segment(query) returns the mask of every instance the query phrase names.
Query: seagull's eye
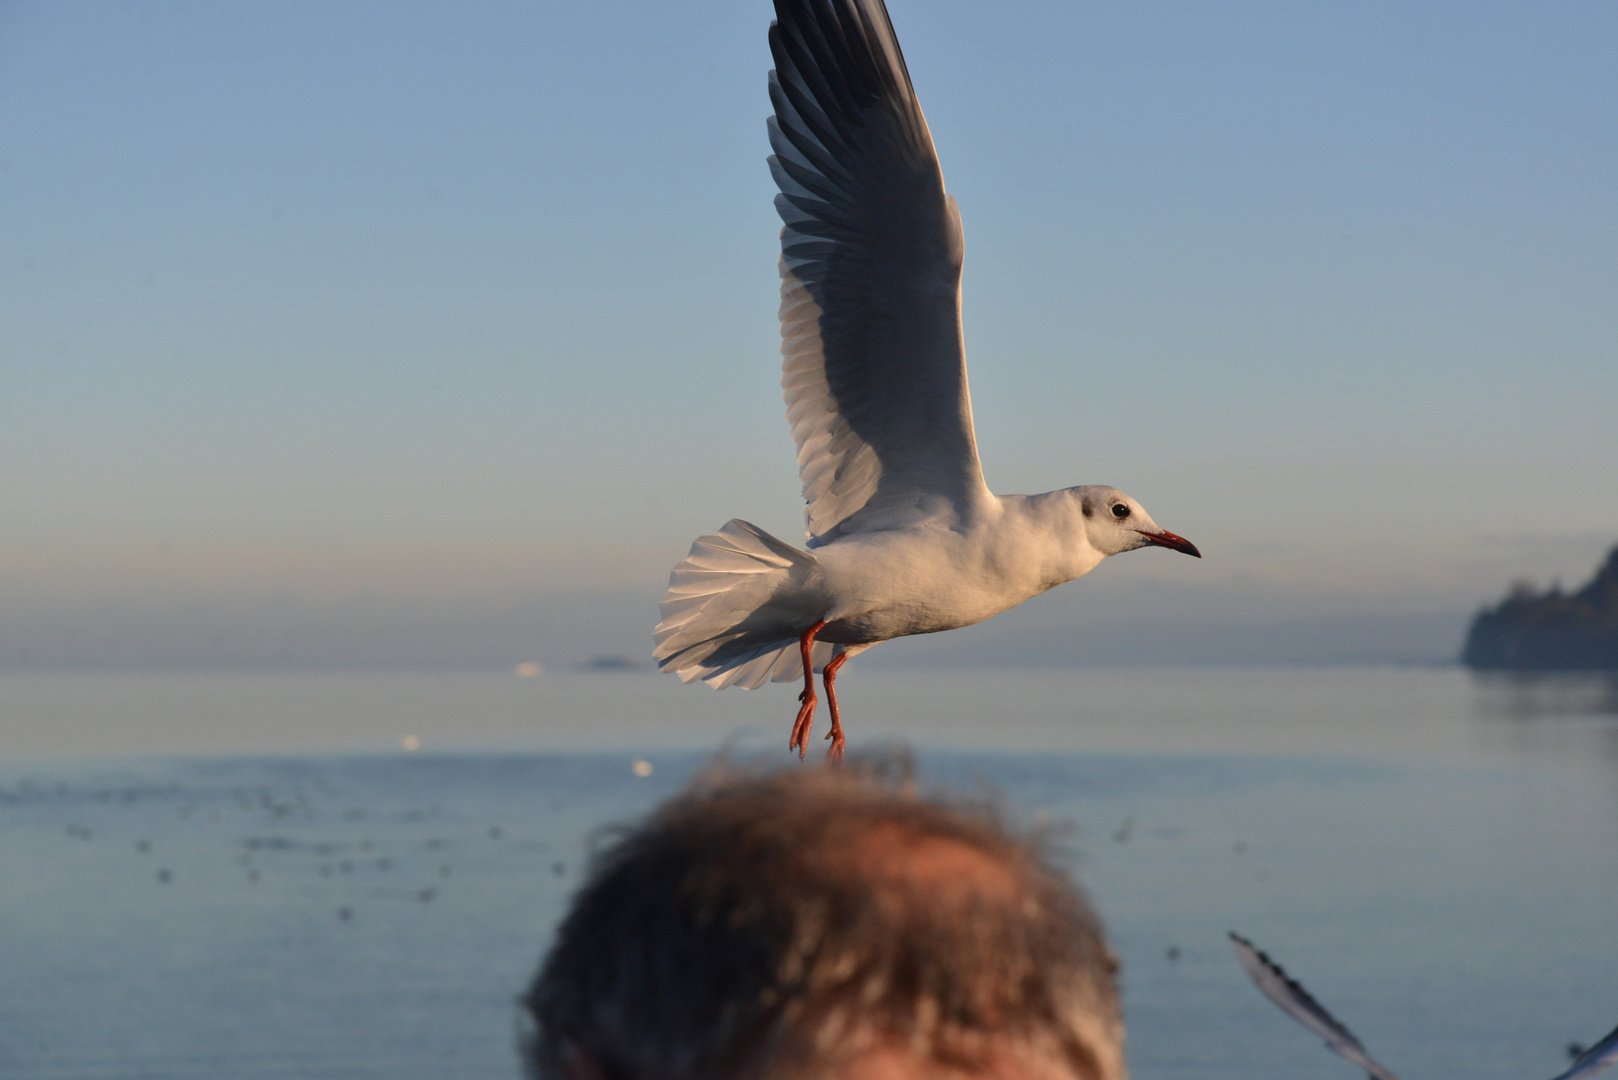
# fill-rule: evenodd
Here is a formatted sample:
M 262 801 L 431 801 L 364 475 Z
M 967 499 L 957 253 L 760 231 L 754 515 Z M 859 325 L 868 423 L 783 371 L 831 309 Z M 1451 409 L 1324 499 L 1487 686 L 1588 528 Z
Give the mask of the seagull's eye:
M 1128 518 L 1131 512 L 1130 507 L 1126 504 L 1118 503 L 1112 505 L 1111 510 L 1112 515 L 1117 519 L 1122 520 Z

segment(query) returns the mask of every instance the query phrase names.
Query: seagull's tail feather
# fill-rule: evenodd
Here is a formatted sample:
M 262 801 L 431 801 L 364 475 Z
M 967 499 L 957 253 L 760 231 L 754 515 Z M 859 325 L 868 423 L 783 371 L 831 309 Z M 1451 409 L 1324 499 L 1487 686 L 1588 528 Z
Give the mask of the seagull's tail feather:
M 654 656 L 660 667 L 688 682 L 700 679 L 717 688 L 736 686 L 751 689 L 770 681 L 787 681 L 803 677 L 797 637 L 816 617 L 812 600 L 818 570 L 815 555 L 798 549 L 739 519 L 733 519 L 717 532 L 695 540 L 688 556 L 672 570 L 668 590 L 660 605 L 661 620 L 654 631 Z M 817 641 L 811 652 L 812 668 L 818 672 L 845 647 Z

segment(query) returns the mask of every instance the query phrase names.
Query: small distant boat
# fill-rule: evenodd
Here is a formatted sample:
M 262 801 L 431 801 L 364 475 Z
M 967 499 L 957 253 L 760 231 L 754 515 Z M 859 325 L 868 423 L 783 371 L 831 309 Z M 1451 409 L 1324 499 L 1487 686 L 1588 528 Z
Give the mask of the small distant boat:
M 644 670 L 648 666 L 631 657 L 619 655 L 599 655 L 579 665 L 578 670 L 602 673 L 618 673 Z

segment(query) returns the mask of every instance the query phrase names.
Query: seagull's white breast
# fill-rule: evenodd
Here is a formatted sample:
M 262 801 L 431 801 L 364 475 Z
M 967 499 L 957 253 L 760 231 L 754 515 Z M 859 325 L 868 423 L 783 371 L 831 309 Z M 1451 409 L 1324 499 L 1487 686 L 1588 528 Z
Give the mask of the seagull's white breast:
M 817 583 L 829 600 L 822 640 L 849 643 L 874 642 L 907 635 L 938 632 L 981 622 L 1092 568 L 1103 559 L 1089 544 L 1082 528 L 1060 516 L 1029 512 L 1029 501 L 1012 496 L 968 526 L 947 527 L 942 523 L 848 535 L 816 550 L 820 579 Z

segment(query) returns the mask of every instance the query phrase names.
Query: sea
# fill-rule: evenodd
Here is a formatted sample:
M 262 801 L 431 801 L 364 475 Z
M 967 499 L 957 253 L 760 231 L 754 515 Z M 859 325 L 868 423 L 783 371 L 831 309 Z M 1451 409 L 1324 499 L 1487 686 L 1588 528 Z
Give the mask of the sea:
M 796 697 L 789 686 L 720 693 L 642 671 L 535 673 L 504 672 L 232 673 L 14 672 L 0 675 L 0 1075 L 10 1080 L 208 1078 L 517 1078 L 521 994 L 593 852 L 716 759 L 799 768 L 785 749 Z M 839 684 L 853 753 L 910 754 L 924 788 L 997 801 L 1015 823 L 1055 832 L 1061 859 L 1098 907 L 1120 961 L 1131 1071 L 1138 1080 L 1347 1080 L 1357 1073 L 1255 992 L 1226 938 L 1235 930 L 1272 955 L 1398 1075 L 1426 1080 L 1547 1080 L 1618 1022 L 1618 682 L 1597 678 L 1480 678 L 1452 668 L 1339 667 L 1271 669 L 849 670 Z

